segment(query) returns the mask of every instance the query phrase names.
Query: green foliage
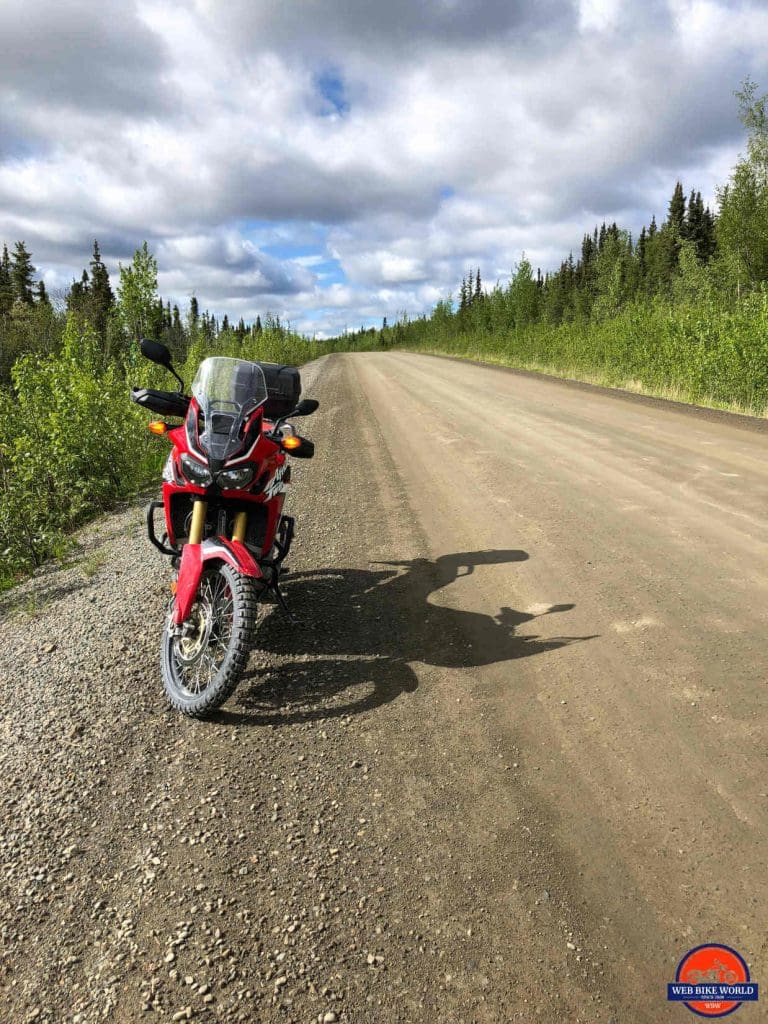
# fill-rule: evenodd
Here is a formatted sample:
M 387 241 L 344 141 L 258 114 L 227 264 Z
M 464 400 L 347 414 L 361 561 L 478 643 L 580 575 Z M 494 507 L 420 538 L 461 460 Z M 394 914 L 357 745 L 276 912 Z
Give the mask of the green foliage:
M 0 386 L 10 380 L 11 369 L 16 359 L 24 353 L 35 353 L 45 355 L 59 350 L 63 325 L 61 317 L 56 313 L 45 296 L 32 305 L 14 303 L 9 312 L 0 315 Z
M 128 338 L 136 342 L 145 336 L 157 336 L 157 304 L 159 300 L 157 292 L 157 261 L 150 251 L 145 241 L 141 248 L 136 251 L 131 265 L 126 267 L 120 264 L 120 279 L 118 287 L 118 310 L 122 326 Z
M 12 389 L 0 389 L 0 550 L 2 554 L 1 578 L 64 552 L 66 531 L 89 515 L 134 492 L 160 464 L 161 456 L 143 427 L 144 416 L 127 402 L 126 383 L 116 364 L 102 365 L 99 337 L 89 325 L 82 327 L 75 314 L 69 314 L 60 355 L 41 358 L 26 354 L 17 360 L 12 371 Z
M 93 253 L 90 265 L 90 287 L 87 301 L 84 306 L 84 313 L 104 345 L 107 340 L 107 331 L 110 314 L 115 302 L 107 269 L 101 258 L 98 241 L 94 241 Z
M 731 258 L 737 292 L 768 280 L 768 116 L 765 109 L 768 96 L 758 96 L 755 83 L 747 79 L 741 91 L 736 94 L 739 100 L 741 121 L 749 132 L 747 156 L 741 158 L 734 169 L 727 185 L 718 191 L 720 210 L 717 223 L 717 239 L 724 254 Z
M 529 325 L 538 319 L 540 308 L 540 288 L 534 279 L 531 265 L 524 253 L 512 278 L 509 289 L 506 304 L 510 323 L 518 327 Z M 499 300 L 499 296 L 494 295 L 495 305 Z
M 523 325 L 512 331 L 458 330 L 455 322 L 416 321 L 406 326 L 402 346 L 411 350 L 436 351 L 600 382 L 610 386 L 637 388 L 702 404 L 742 408 L 762 415 L 768 407 L 768 290 L 756 291 L 727 309 L 720 303 L 705 270 L 699 265 L 692 247 L 684 247 L 679 302 L 671 303 L 662 299 L 632 301 L 612 317 L 552 324 L 545 321 Z

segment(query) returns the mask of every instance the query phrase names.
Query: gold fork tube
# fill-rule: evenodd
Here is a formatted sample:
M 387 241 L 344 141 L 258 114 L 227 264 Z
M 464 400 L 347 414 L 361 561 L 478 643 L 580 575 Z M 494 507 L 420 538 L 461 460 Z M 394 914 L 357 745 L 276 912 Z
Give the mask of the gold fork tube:
M 202 500 L 196 500 L 193 504 L 192 519 L 190 528 L 189 543 L 200 544 L 203 538 L 205 520 L 207 512 L 207 502 Z
M 244 510 L 236 514 L 234 519 L 232 539 L 241 543 L 245 543 L 246 532 L 247 528 L 247 514 Z

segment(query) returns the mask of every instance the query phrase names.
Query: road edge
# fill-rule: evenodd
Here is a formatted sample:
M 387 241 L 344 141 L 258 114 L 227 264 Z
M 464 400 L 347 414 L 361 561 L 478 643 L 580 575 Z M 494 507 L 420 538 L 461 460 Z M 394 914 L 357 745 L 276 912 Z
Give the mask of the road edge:
M 440 353 L 415 350 L 402 350 L 441 359 L 495 369 L 519 376 L 547 381 L 573 389 L 596 393 L 621 401 L 644 405 L 712 422 L 717 422 L 753 433 L 768 433 L 768 418 L 727 411 L 629 391 L 532 370 L 509 366 L 505 364 Z

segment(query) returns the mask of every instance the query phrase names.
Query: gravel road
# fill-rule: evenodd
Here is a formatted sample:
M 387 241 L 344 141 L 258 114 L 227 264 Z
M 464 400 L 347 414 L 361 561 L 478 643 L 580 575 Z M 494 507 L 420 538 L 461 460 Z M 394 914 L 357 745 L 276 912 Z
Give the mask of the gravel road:
M 687 948 L 712 940 L 736 947 L 766 983 L 766 644 L 766 437 L 732 425 L 489 368 L 422 356 L 386 353 L 328 357 L 304 369 L 305 393 L 323 404 L 305 430 L 318 446 L 315 461 L 295 464 L 290 506 L 299 527 L 286 589 L 302 628 L 269 614 L 243 683 L 215 720 L 194 723 L 166 710 L 159 689 L 158 644 L 170 570 L 144 537 L 140 506 L 130 506 L 95 525 L 69 568 L 50 568 L 1 598 L 0 832 L 0 1021 L 79 1024 L 98 1021 L 337 1022 L 651 1022 L 684 1018 L 687 1010 L 665 1004 L 666 985 Z

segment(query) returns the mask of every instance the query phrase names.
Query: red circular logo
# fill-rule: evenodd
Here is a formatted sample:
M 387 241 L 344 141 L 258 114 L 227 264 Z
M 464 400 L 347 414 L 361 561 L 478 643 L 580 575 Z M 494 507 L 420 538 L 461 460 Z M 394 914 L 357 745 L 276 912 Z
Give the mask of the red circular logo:
M 718 944 L 705 944 L 689 951 L 683 958 L 677 968 L 676 979 L 679 983 L 694 985 L 716 984 L 735 985 L 750 982 L 750 976 L 746 962 L 737 952 L 729 947 Z M 720 1017 L 731 1013 L 741 1005 L 739 1000 L 705 1001 L 685 1002 L 685 1006 L 696 1014 L 707 1017 Z

